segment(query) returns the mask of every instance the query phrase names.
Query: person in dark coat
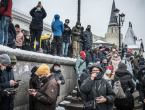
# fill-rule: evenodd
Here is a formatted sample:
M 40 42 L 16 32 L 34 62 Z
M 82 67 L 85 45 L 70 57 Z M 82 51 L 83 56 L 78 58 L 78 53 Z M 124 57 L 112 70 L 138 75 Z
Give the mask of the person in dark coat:
M 60 84 L 63 85 L 65 84 L 65 80 L 61 72 L 60 62 L 59 64 L 59 62 L 55 62 L 53 66 L 52 66 L 50 70 L 51 72 L 52 73 L 53 73 L 58 86 L 58 92 L 57 96 L 59 96 L 60 90 Z
M 38 66 L 37 68 L 36 66 L 32 68 L 31 73 L 32 73 L 30 77 L 31 77 L 30 81 L 29 82 L 29 88 L 32 89 L 40 89 L 40 84 L 39 77 L 37 73 Z M 30 95 L 29 96 L 29 110 L 35 110 L 34 107 L 36 103 L 36 98 L 34 96 Z
M 36 99 L 36 103 L 34 109 L 35 110 L 55 110 L 56 106 L 57 89 L 57 84 L 53 74 L 50 73 L 50 69 L 46 64 L 42 64 L 37 70 L 37 74 L 42 78 L 41 81 L 41 85 L 42 85 L 40 89 L 39 90 L 35 89 L 30 89 L 28 90 L 30 95 L 33 95 Z
M 29 52 L 30 48 L 30 36 L 29 35 L 25 35 L 24 38 L 24 40 L 22 48 L 24 50 L 28 50 Z
M 14 49 L 16 48 L 15 45 L 16 33 L 14 25 L 12 22 L 13 20 L 13 18 L 11 18 L 11 21 L 9 25 L 8 34 L 8 42 L 7 46 Z
M 120 80 L 122 88 L 124 92 L 125 93 L 128 89 L 129 93 L 130 94 L 126 94 L 127 98 L 122 99 L 118 99 L 116 98 L 114 102 L 115 104 L 115 108 L 116 106 L 117 110 L 133 110 L 134 106 L 134 99 L 132 94 L 134 91 L 134 86 L 132 81 L 132 77 L 131 73 L 127 70 L 127 66 L 123 63 L 120 63 L 118 66 L 118 68 L 115 73 L 114 80 L 115 83 L 116 81 Z
M 70 21 L 68 20 L 70 19 L 66 19 L 64 25 L 65 30 L 64 31 L 62 35 L 63 37 L 63 46 L 62 53 L 63 51 L 63 56 L 67 56 L 68 54 L 68 47 L 70 43 L 71 34 L 71 30 L 69 26 L 68 25 Z
M 92 59 L 90 52 L 91 51 L 91 47 L 88 47 L 86 51 L 85 50 L 86 58 L 86 65 L 87 67 L 89 63 L 92 62 L 93 62 Z
M 4 75 L 3 71 L 4 69 L 4 67 L 5 69 L 7 65 L 8 67 L 11 62 L 10 58 L 7 54 L 3 54 L 1 55 L 0 56 L 0 77 Z M 6 98 L 8 97 L 10 93 L 7 91 L 2 90 L 0 85 L 0 102 L 1 104 L 1 99 Z M 1 81 L 0 79 L 0 83 L 1 85 Z
M 106 68 L 108 65 L 107 59 L 104 58 L 102 61 L 102 62 L 101 66 L 104 73 L 106 72 Z
M 5 90 L 7 88 L 18 88 L 19 84 L 19 82 L 15 82 L 14 73 L 13 74 L 13 69 L 17 62 L 17 60 L 15 56 L 9 56 L 11 60 L 11 64 L 10 65 L 6 67 L 7 68 L 3 70 L 3 76 L 0 76 L 0 80 L 1 82 L 0 86 L 2 90 Z M 6 98 L 2 98 L 0 102 L 0 109 L 3 110 L 13 110 L 14 108 L 14 96 L 12 95 L 8 96 Z
M 47 54 L 50 53 L 50 38 L 42 40 L 41 41 L 41 48 L 43 49 L 43 53 Z
M 36 51 L 39 52 L 40 44 L 40 40 L 43 29 L 43 20 L 47 15 L 44 8 L 42 7 L 41 3 L 37 3 L 39 4 L 30 11 L 30 15 L 32 16 L 32 20 L 30 26 L 30 31 L 31 41 L 30 50 L 33 51 L 34 51 L 34 46 L 35 36 L 36 38 L 37 43 L 38 43 L 36 47 Z
M 115 98 L 115 94 L 109 83 L 104 79 L 102 78 L 104 74 L 100 64 L 94 63 L 96 64 L 93 64 L 90 68 L 91 77 L 89 77 L 85 80 L 84 80 L 82 85 L 81 86 L 81 91 L 87 95 L 86 102 L 89 102 L 94 100 L 95 99 L 97 104 L 96 105 L 96 109 L 99 110 L 108 110 L 109 107 L 110 109 L 110 104 L 112 104 L 113 103 Z M 98 89 L 95 89 L 96 88 Z
M 101 52 L 99 54 L 99 58 L 101 61 L 102 64 L 102 61 L 105 57 L 107 60 L 106 55 L 108 54 L 109 50 L 109 48 L 106 48 L 104 51 L 100 45 L 99 50 L 101 47 Z
M 94 63 L 99 63 L 100 65 L 100 59 L 98 58 L 97 57 L 94 61 Z
M 87 50 L 88 46 L 92 47 L 93 39 L 92 41 L 93 37 L 92 39 L 91 25 L 88 25 L 86 31 L 84 32 L 84 36 L 86 41 L 84 43 L 84 50 Z
M 124 53 L 127 53 L 127 45 L 125 45 L 125 46 L 122 50 L 122 57 L 123 59 Z

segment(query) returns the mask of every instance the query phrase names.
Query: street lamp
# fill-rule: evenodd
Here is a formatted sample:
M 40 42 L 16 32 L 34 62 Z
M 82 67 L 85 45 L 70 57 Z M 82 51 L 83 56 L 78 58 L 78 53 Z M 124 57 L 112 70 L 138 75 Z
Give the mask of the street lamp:
M 121 52 L 122 54 L 121 47 L 121 27 L 122 27 L 125 20 L 125 14 L 121 13 L 123 14 L 119 14 L 119 12 L 120 10 L 116 8 L 114 11 L 114 15 L 116 19 L 118 25 L 119 31 L 119 52 L 120 56 L 122 55 Z M 118 21 L 118 19 L 119 19 L 119 20 Z
M 81 0 L 78 0 L 78 12 L 77 21 L 81 22 L 80 21 L 80 16 L 81 4 Z

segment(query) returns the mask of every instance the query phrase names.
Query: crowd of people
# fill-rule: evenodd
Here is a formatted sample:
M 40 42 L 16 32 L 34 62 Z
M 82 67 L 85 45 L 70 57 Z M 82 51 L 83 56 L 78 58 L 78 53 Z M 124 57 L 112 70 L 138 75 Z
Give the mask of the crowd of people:
M 53 66 L 50 68 L 45 64 L 43 64 L 39 67 L 33 67 L 31 71 L 32 75 L 31 73 L 29 84 L 29 88 L 28 91 L 30 95 L 29 96 L 29 110 L 41 110 L 39 109 L 48 110 L 55 110 L 56 106 L 57 97 L 60 95 L 60 85 L 64 85 L 65 84 L 65 80 L 62 73 L 61 72 L 61 66 L 59 62 L 55 62 Z M 7 54 L 3 54 L 1 55 L 0 56 L 0 109 L 3 110 L 13 110 L 14 108 L 14 101 L 16 93 L 15 88 L 18 88 L 19 86 L 19 82 L 22 80 L 19 80 L 15 81 L 13 70 L 13 69 L 17 62 L 17 58 L 14 56 L 13 55 L 9 56 Z
M 145 110 L 145 65 L 143 56 L 137 55 L 137 53 L 133 54 L 128 51 L 127 45 L 123 48 L 121 54 L 119 52 L 116 45 L 114 44 L 109 48 L 100 44 L 99 47 L 92 48 L 92 38 L 91 25 L 88 25 L 85 31 L 80 22 L 77 22 L 75 26 L 71 29 L 69 26 L 70 20 L 66 19 L 64 24 L 61 20 L 60 22 L 60 16 L 58 14 L 54 15 L 54 20 L 51 25 L 51 27 L 54 37 L 51 43 L 49 39 L 42 40 L 40 47 L 40 39 L 42 34 L 43 28 L 43 21 L 47 14 L 40 1 L 30 12 L 31 17 L 32 15 L 32 20 L 30 24 L 30 34 L 20 28 L 19 23 L 14 26 L 13 22 L 12 24 L 13 19 L 11 15 L 12 9 L 12 0 L 1 0 L 4 2 L 0 2 L 0 45 L 4 45 L 14 49 L 17 48 L 29 51 L 38 52 L 43 51 L 43 53 L 67 57 L 71 57 L 77 59 L 76 64 L 74 68 L 77 74 L 78 82 L 77 98 L 80 100 L 84 100 L 84 110 L 113 110 L 113 104 L 119 110 L 133 110 L 134 106 L 134 99 L 133 95 L 134 90 L 139 91 L 139 96 L 138 103 L 144 103 L 144 107 L 143 110 Z M 61 66 L 59 62 L 55 62 L 53 66 L 50 68 L 45 64 L 43 64 L 39 67 L 33 67 L 31 71 L 32 73 L 30 77 L 29 88 L 29 110 L 55 110 L 57 98 L 60 94 L 60 85 L 65 84 L 65 80 L 61 72 Z M 14 88 L 18 88 L 20 80 L 15 81 L 13 69 L 17 62 L 17 58 L 14 56 L 9 56 L 6 54 L 2 54 L 0 57 L 0 110 L 13 110 L 14 106 L 14 101 L 15 91 L 11 92 Z M 34 49 L 34 44 L 36 38 L 36 49 Z
M 51 40 L 52 35 L 51 34 L 49 38 L 41 40 L 40 41 L 43 29 L 43 21 L 45 17 L 46 19 L 47 14 L 40 1 L 31 11 L 30 9 L 30 14 L 32 18 L 32 20 L 29 27 L 30 31 L 30 35 L 29 32 L 21 28 L 19 24 L 14 25 L 12 22 L 13 22 L 12 13 L 12 0 L 5 0 L 1 3 L 0 1 L 0 33 L 1 31 L 0 38 L 0 45 L 2 45 L 7 46 L 11 48 L 16 49 L 16 48 L 34 52 L 49 54 L 56 56 L 56 55 L 61 56 L 68 57 L 72 57 L 76 59 L 79 54 L 80 51 L 87 51 L 88 47 L 88 46 L 92 46 L 92 38 L 91 25 L 88 25 L 85 31 L 84 32 L 84 27 L 82 27 L 80 22 L 77 22 L 75 26 L 71 29 L 69 26 L 70 20 L 66 19 L 64 23 L 58 19 L 60 19 L 60 17 L 58 14 L 54 15 L 54 20 L 51 25 L 51 27 L 53 34 L 52 43 Z M 36 44 L 36 49 L 34 48 L 34 44 Z
M 139 96 L 138 103 L 144 103 L 145 103 L 145 83 L 145 64 L 143 56 L 137 55 L 137 53 L 133 54 L 129 52 L 126 44 L 122 51 L 123 56 L 118 52 L 117 48 L 114 43 L 109 49 L 105 45 L 103 48 L 101 43 L 99 47 L 92 50 L 89 46 L 88 51 L 81 51 L 78 57 L 76 62 L 75 69 L 77 73 L 78 79 L 78 83 L 77 98 L 80 100 L 84 100 L 84 110 L 113 110 L 113 103 L 117 110 L 133 110 L 134 108 L 134 98 L 132 94 L 133 94 L 134 90 L 140 91 L 139 92 Z M 145 104 L 144 105 L 144 106 L 143 110 L 145 110 Z M 91 54 L 91 51 L 93 51 L 93 54 Z

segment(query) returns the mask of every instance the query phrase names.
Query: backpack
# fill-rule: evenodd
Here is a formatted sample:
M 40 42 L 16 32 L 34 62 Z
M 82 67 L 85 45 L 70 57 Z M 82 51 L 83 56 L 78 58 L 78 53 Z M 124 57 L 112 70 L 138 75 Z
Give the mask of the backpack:
M 123 90 L 121 84 L 120 79 L 114 83 L 114 90 L 116 97 L 116 98 L 121 99 L 127 98 L 126 95 Z

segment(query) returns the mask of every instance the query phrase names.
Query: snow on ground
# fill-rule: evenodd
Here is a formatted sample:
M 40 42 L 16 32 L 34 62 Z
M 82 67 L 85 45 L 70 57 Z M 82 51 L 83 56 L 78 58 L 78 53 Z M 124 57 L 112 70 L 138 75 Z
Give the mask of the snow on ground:
M 18 49 L 13 49 L 6 46 L 4 46 L 0 45 L 0 51 L 11 52 L 20 53 L 18 54 L 25 55 L 29 55 L 34 56 L 45 57 L 52 58 L 65 60 L 69 61 L 73 61 L 76 62 L 76 59 L 71 58 L 67 57 L 68 58 L 57 56 L 53 56 L 48 54 L 38 53 L 24 50 Z
M 64 100 L 64 101 L 59 104 L 69 104 L 71 102 L 67 101 Z
M 57 109 L 55 110 L 65 110 L 65 108 L 59 106 L 55 108 Z

